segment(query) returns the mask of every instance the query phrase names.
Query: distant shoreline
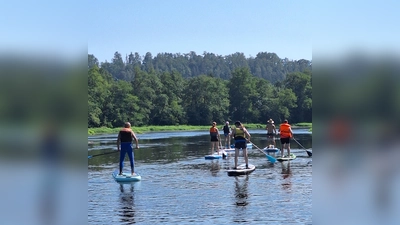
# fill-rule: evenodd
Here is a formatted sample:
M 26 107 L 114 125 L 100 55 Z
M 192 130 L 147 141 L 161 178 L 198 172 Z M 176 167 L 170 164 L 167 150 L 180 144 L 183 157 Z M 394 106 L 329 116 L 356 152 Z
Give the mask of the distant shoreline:
M 202 126 L 182 125 L 178 125 L 174 126 L 170 125 L 172 126 L 151 126 L 135 127 L 131 127 L 134 132 L 139 134 L 148 132 L 171 131 L 188 131 L 205 130 L 209 129 L 212 125 Z M 89 136 L 102 134 L 112 134 L 119 133 L 117 132 L 121 129 L 120 127 L 116 128 L 113 128 L 102 127 L 98 128 L 88 128 L 88 134 Z M 312 123 L 298 123 L 296 124 L 291 124 L 293 129 L 294 128 L 310 128 L 311 131 L 312 129 Z M 251 129 L 265 129 L 266 124 L 244 124 L 246 128 Z M 219 125 L 216 126 L 220 129 L 225 125 L 223 124 Z M 231 126 L 235 126 L 232 123 Z M 278 124 L 275 125 L 278 126 Z

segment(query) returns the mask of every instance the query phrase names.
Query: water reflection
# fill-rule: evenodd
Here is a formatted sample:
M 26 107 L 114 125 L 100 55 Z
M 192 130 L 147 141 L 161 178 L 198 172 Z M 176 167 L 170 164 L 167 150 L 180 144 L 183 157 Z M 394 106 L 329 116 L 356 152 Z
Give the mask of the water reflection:
M 132 183 L 130 184 L 120 184 L 120 193 L 121 191 L 120 198 L 120 208 L 121 210 L 119 214 L 121 217 L 121 222 L 125 224 L 134 224 L 135 222 L 135 214 L 134 193 L 134 184 Z
M 281 162 L 281 166 L 282 168 L 281 172 L 283 180 L 282 184 L 281 184 L 284 190 L 291 191 L 292 184 L 291 179 L 290 179 L 292 175 L 290 167 L 290 161 L 286 161 L 288 162 Z
M 211 162 L 211 166 L 210 170 L 213 177 L 214 176 L 216 177 L 221 168 L 221 166 L 219 162 L 219 160 L 212 160 Z
M 235 197 L 236 205 L 239 206 L 244 206 L 248 205 L 247 199 L 248 197 L 248 184 L 249 176 L 247 175 L 246 174 L 244 179 L 242 179 L 238 176 L 235 177 Z
M 89 190 L 88 203 L 88 224 L 224 224 L 312 224 L 312 185 L 312 164 L 307 164 L 312 160 L 302 148 L 296 148 L 296 142 L 291 146 L 298 159 L 290 162 L 282 162 L 270 163 L 264 154 L 256 149 L 249 150 L 249 157 L 252 164 L 257 166 L 257 170 L 248 176 L 231 177 L 227 175 L 227 170 L 233 167 L 234 159 L 234 153 L 230 153 L 227 159 L 211 160 L 205 160 L 204 156 L 210 154 L 208 134 L 186 137 L 152 138 L 163 134 L 150 134 L 148 139 L 141 139 L 140 149 L 135 150 L 135 161 L 144 180 L 136 183 L 121 185 L 113 181 L 110 172 L 118 167 L 118 154 L 112 154 L 103 155 L 88 160 L 88 186 Z M 114 136 L 108 145 L 103 145 L 104 149 L 90 149 L 88 155 L 99 154 L 114 150 L 115 142 Z M 257 146 L 262 147 L 267 138 L 264 133 L 257 135 L 252 133 L 252 138 Z M 297 134 L 296 138 L 304 147 L 309 148 L 311 134 L 301 136 Z

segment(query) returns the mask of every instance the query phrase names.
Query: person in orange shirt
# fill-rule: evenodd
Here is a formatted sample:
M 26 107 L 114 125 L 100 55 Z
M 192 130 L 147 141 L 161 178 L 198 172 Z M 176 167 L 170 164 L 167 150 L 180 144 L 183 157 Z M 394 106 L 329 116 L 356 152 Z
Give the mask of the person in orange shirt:
M 279 129 L 281 145 L 281 157 L 284 157 L 284 150 L 286 147 L 287 151 L 288 157 L 290 157 L 290 138 L 294 137 L 293 136 L 293 132 L 289 123 L 288 124 L 288 120 L 285 119 L 283 123 L 281 124 Z
M 212 126 L 209 131 L 210 131 L 211 141 L 211 156 L 214 152 L 214 147 L 218 152 L 219 154 L 219 149 L 218 145 L 219 145 L 220 136 L 218 128 L 216 126 L 216 122 L 214 122 L 213 121 Z

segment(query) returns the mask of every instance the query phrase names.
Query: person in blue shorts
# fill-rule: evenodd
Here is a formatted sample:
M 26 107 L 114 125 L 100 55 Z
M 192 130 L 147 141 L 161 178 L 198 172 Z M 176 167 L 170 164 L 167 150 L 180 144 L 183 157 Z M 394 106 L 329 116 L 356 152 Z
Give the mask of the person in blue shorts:
M 237 169 L 238 159 L 239 153 L 239 149 L 241 149 L 243 150 L 243 154 L 245 159 L 246 167 L 248 170 L 248 163 L 247 146 L 247 142 L 250 142 L 250 137 L 251 137 L 247 130 L 240 121 L 236 121 L 235 123 L 235 127 L 236 128 L 232 129 L 232 137 L 234 137 L 235 143 L 235 165 L 234 169 Z
M 132 141 L 135 140 L 136 145 L 136 149 L 140 149 L 139 148 L 138 140 L 135 134 L 132 130 L 131 128 L 131 124 L 127 121 L 124 126 L 119 132 L 117 140 L 117 148 L 119 152 L 120 150 L 119 169 L 119 175 L 122 175 L 122 172 L 125 155 L 128 154 L 129 160 L 130 160 L 131 170 L 132 175 L 135 175 L 134 170 L 134 157 L 132 145 Z

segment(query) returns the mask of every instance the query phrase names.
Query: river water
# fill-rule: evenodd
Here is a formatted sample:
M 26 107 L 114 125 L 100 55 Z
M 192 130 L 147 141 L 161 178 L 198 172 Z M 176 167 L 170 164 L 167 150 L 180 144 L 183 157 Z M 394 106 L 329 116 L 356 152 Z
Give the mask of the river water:
M 291 140 L 291 150 L 297 157 L 294 161 L 270 163 L 264 154 L 259 151 L 254 147 L 248 151 L 249 163 L 256 166 L 256 170 L 248 176 L 228 177 L 226 170 L 234 166 L 234 154 L 225 159 L 213 160 L 205 160 L 204 156 L 210 153 L 209 133 L 202 131 L 188 131 L 186 132 L 163 132 L 138 134 L 140 149 L 135 150 L 135 172 L 141 174 L 143 180 L 129 184 L 120 184 L 114 181 L 111 174 L 118 168 L 118 153 L 114 153 L 88 158 L 88 224 L 237 224 L 312 224 L 312 158 L 308 157 L 306 151 L 295 142 Z M 89 136 L 88 155 L 96 155 L 116 150 L 116 135 Z M 305 129 L 294 129 L 295 138 L 304 147 L 311 150 L 312 146 L 312 134 Z M 267 142 L 265 130 L 249 130 L 254 144 L 261 148 L 267 146 Z M 126 157 L 124 171 L 130 171 L 128 156 Z M 244 162 L 244 158 L 239 156 L 239 164 Z

